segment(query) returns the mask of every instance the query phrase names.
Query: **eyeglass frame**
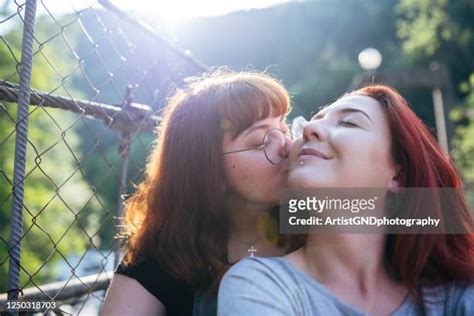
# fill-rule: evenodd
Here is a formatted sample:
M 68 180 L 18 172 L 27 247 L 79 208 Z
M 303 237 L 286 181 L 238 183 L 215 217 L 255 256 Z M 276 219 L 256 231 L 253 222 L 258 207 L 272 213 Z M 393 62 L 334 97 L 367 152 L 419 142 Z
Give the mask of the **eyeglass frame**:
M 270 160 L 266 151 L 265 150 L 265 139 L 269 133 L 275 130 L 276 130 L 282 133 L 282 134 L 286 139 L 286 133 L 282 130 L 278 128 L 272 128 L 267 131 L 264 135 L 262 144 L 255 146 L 251 148 L 242 149 L 225 152 L 222 153 L 222 155 L 230 154 L 235 153 L 253 150 L 258 150 L 263 149 L 266 158 L 271 164 L 276 165 L 277 165 L 283 162 L 287 157 L 282 158 L 282 160 L 277 163 L 274 162 Z M 286 145 L 287 152 L 289 152 L 288 145 Z

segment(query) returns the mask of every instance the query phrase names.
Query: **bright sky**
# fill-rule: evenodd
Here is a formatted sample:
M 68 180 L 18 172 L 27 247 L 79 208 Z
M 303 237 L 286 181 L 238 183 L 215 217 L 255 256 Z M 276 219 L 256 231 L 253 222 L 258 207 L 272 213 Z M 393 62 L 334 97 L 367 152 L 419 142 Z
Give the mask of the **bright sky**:
M 199 17 L 223 15 L 234 11 L 243 10 L 248 10 L 256 8 L 262 8 L 283 3 L 300 1 L 302 0 L 111 0 L 109 1 L 125 11 L 135 11 L 137 14 L 147 16 L 151 20 L 156 19 L 162 26 L 166 26 L 170 28 L 178 27 L 181 23 L 193 18 Z M 101 7 L 97 0 L 42 0 L 37 2 L 37 14 L 43 14 L 47 13 L 45 7 L 55 16 L 71 12 L 73 8 L 77 10 L 93 5 Z M 0 0 L 0 7 L 9 2 L 13 9 L 17 7 L 14 1 L 10 0 Z M 1 30 L 6 31 L 9 23 L 0 24 L 0 34 L 2 34 Z M 23 4 L 26 0 L 15 0 L 19 4 Z
M 152 15 L 160 15 L 178 18 L 184 18 L 204 16 L 211 16 L 220 15 L 239 10 L 246 10 L 254 8 L 262 8 L 281 3 L 290 2 L 289 0 L 137 0 L 133 1 L 127 0 L 111 0 L 111 2 L 122 8 L 126 8 L 134 10 L 141 13 Z
M 243 10 L 247 10 L 255 8 L 262 8 L 283 3 L 292 2 L 292 0 L 111 0 L 109 1 L 122 9 L 135 11 L 138 13 L 153 16 L 163 16 L 172 19 L 179 20 L 197 17 L 222 15 L 234 11 Z M 39 13 L 44 12 L 46 6 L 50 11 L 63 13 L 70 12 L 72 7 L 79 9 L 90 6 L 94 4 L 98 4 L 97 0 L 43 0 L 37 2 L 37 8 Z M 0 6 L 1 6 L 10 0 L 0 0 Z M 23 4 L 26 0 L 17 0 L 17 3 Z M 295 2 L 300 0 L 293 0 Z
M 137 12 L 137 14 L 148 16 L 152 19 L 155 18 L 165 25 L 171 28 L 179 26 L 183 22 L 191 18 L 223 15 L 235 11 L 244 10 L 248 10 L 256 8 L 262 8 L 292 1 L 290 0 L 111 0 L 111 2 L 120 8 L 127 10 L 132 10 Z

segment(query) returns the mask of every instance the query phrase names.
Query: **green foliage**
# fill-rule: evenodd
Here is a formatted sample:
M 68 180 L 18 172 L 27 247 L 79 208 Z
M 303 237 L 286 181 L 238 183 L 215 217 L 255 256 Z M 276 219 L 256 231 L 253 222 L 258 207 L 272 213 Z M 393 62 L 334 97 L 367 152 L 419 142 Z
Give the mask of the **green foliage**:
M 433 60 L 440 62 L 448 66 L 452 81 L 452 86 L 458 88 L 456 94 L 460 104 L 450 114 L 450 118 L 457 123 L 457 128 L 453 142 L 455 149 L 454 156 L 461 169 L 468 186 L 472 186 L 472 181 L 465 175 L 470 173 L 474 166 L 471 162 L 460 157 L 466 157 L 471 150 L 470 144 L 466 139 L 469 135 L 467 125 L 472 124 L 472 116 L 466 116 L 467 110 L 474 104 L 473 83 L 474 79 L 472 74 L 474 70 L 473 58 L 474 44 L 474 21 L 472 17 L 474 13 L 474 4 L 469 0 L 449 1 L 442 0 L 430 1 L 420 1 L 402 0 L 396 8 L 400 14 L 398 34 L 403 40 L 404 53 L 416 64 L 427 64 Z
M 454 111 L 453 115 L 458 122 L 463 122 L 458 125 L 454 142 L 456 150 L 454 154 L 454 158 L 462 171 L 464 179 L 467 183 L 468 187 L 474 192 L 474 113 L 474 73 L 472 73 L 466 81 L 461 82 L 460 87 L 461 92 L 465 93 L 466 95 L 461 105 Z
M 461 103 L 450 114 L 450 118 L 458 122 L 453 142 L 454 148 L 454 158 L 461 171 L 467 187 L 472 200 L 474 189 L 474 115 L 472 115 L 474 108 L 474 66 L 473 62 L 474 42 L 474 5 L 472 1 L 466 0 L 453 1 L 441 0 L 432 1 L 424 0 L 401 0 L 397 8 L 401 16 L 399 23 L 398 35 L 404 40 L 403 45 L 405 53 L 410 57 L 420 62 L 424 60 L 437 59 L 448 65 L 451 71 L 453 86 L 458 87 L 457 93 Z
M 61 134 L 78 118 L 74 115 L 61 110 L 30 107 L 27 154 L 26 161 L 26 177 L 24 190 L 23 227 L 24 237 L 22 241 L 20 287 L 31 286 L 30 281 L 38 284 L 55 281 L 57 272 L 54 268 L 57 262 L 69 254 L 82 254 L 90 243 L 87 236 L 92 236 L 99 228 L 100 222 L 91 223 L 83 226 L 77 225 L 81 221 L 87 222 L 87 216 L 82 215 L 98 209 L 98 202 L 93 198 L 89 201 L 93 193 L 77 168 L 76 160 L 73 155 L 79 146 L 80 140 L 73 128 Z M 11 193 L 12 189 L 17 104 L 0 102 L 0 223 L 0 263 L 0 292 L 7 291 L 8 251 L 8 242 L 10 234 L 10 214 L 12 199 Z M 14 29 L 0 39 L 0 78 L 14 82 L 18 82 L 17 63 L 20 59 L 21 33 L 19 29 Z M 34 88 L 46 91 L 54 89 L 60 82 L 58 75 L 51 71 L 49 63 L 42 54 L 36 54 L 33 61 L 32 84 Z M 70 71 L 71 63 L 68 59 L 59 56 L 57 47 L 51 44 L 44 47 L 44 54 L 66 73 Z M 40 38 L 46 24 L 39 20 L 37 33 Z
M 408 55 L 412 55 L 431 56 L 439 49 L 441 40 L 449 40 L 452 36 L 453 30 L 449 22 L 449 18 L 446 12 L 447 0 L 401 0 L 397 7 L 398 11 L 403 18 L 398 22 L 398 35 L 405 40 L 403 44 L 403 48 Z

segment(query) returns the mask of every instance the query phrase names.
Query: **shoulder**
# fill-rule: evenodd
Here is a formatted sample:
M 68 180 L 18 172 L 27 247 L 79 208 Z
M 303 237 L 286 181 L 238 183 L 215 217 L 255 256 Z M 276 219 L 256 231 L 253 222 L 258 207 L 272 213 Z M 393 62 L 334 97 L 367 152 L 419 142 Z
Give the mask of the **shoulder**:
M 248 257 L 243 259 L 231 267 L 228 271 L 229 274 L 242 274 L 240 273 L 264 274 L 268 276 L 268 272 L 276 273 L 277 272 L 290 272 L 287 261 L 281 257 Z
M 147 315 L 151 314 L 158 315 L 164 315 L 165 311 L 165 306 L 155 297 L 135 280 L 118 274 L 113 278 L 109 287 L 108 287 L 104 302 L 101 307 L 100 314 L 102 316 L 115 315 L 127 315 L 131 314 L 140 315 Z
M 122 261 L 119 263 L 114 272 L 117 274 L 125 275 L 136 280 L 147 288 L 151 286 L 156 287 L 164 286 L 163 281 L 165 281 L 172 278 L 171 275 L 166 272 L 161 264 L 157 261 L 153 259 L 146 259 L 130 264 L 126 264 Z
M 424 298 L 428 298 L 430 302 L 426 304 L 428 309 L 433 309 L 438 310 L 442 304 L 445 314 L 454 315 L 474 315 L 474 283 L 457 281 L 435 287 L 425 288 L 423 290 Z
M 224 279 L 242 278 L 248 279 L 261 284 L 264 283 L 282 283 L 287 284 L 296 282 L 296 277 L 294 273 L 283 258 L 279 257 L 255 257 L 251 258 L 245 258 L 230 268 L 225 275 Z
M 461 315 L 474 315 L 474 283 L 462 282 L 456 282 L 451 286 L 451 290 L 448 296 L 449 310 L 452 314 Z
M 161 264 L 157 260 L 149 258 L 147 258 L 130 264 L 126 264 L 122 261 L 118 264 L 114 272 L 120 274 L 128 276 L 133 278 L 137 278 L 145 275 L 149 277 L 150 271 L 157 271 L 161 274 L 165 272 Z
M 194 297 L 194 288 L 182 280 L 177 279 L 166 271 L 162 265 L 155 259 L 148 258 L 130 265 L 126 265 L 122 262 L 119 263 L 115 270 L 116 274 L 124 275 L 135 280 L 151 294 L 167 307 L 167 309 L 171 308 L 175 305 L 183 304 L 183 302 L 189 302 L 192 304 Z
M 273 257 L 269 258 L 254 257 L 244 259 L 230 268 L 224 276 L 219 286 L 218 305 L 219 315 L 258 314 L 287 315 L 296 314 L 295 309 L 297 305 L 294 300 L 298 282 L 296 282 L 292 279 L 293 275 L 288 269 L 282 258 Z
M 148 258 L 132 264 L 125 265 L 123 261 L 119 263 L 115 270 L 115 273 L 122 274 L 146 283 L 157 282 L 170 282 L 182 284 L 186 284 L 185 283 L 177 279 L 172 275 L 166 271 L 166 269 L 162 266 L 160 262 L 155 259 Z M 164 284 L 157 284 L 155 285 L 166 285 Z

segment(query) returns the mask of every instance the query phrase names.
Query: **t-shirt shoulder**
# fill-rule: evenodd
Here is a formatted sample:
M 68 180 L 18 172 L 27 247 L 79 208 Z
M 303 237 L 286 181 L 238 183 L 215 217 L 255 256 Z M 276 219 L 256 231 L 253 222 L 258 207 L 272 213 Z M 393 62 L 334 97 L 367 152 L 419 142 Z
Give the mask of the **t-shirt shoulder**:
M 297 315 L 298 304 L 294 300 L 294 292 L 297 284 L 291 280 L 292 274 L 283 272 L 284 267 L 276 257 L 268 258 L 255 257 L 243 259 L 228 270 L 224 276 L 219 287 L 218 304 L 218 315 L 224 316 L 229 315 L 247 314 L 252 315 L 264 315 L 268 314 L 275 315 Z
M 424 297 L 429 298 L 429 302 L 425 303 L 425 310 L 440 310 L 439 304 L 441 303 L 443 306 L 445 314 L 456 315 L 474 315 L 474 285 L 473 283 L 457 281 L 458 282 L 451 282 L 447 284 L 434 287 L 429 287 L 423 288 Z
M 153 295 L 163 304 L 167 307 L 175 305 L 177 301 L 185 302 L 188 301 L 192 302 L 194 297 L 194 288 L 192 287 L 184 281 L 177 279 L 166 271 L 163 267 L 157 260 L 149 258 L 131 265 L 125 265 L 122 260 L 117 266 L 114 272 L 120 274 L 127 276 L 136 280 L 149 292 Z
M 459 298 L 452 301 L 453 306 L 453 310 L 457 310 L 457 315 L 474 315 L 474 283 L 467 284 L 467 283 L 460 284 L 459 283 L 454 286 L 454 290 L 455 294 L 452 296 Z
M 293 285 L 297 286 L 300 282 L 297 275 L 288 267 L 288 264 L 284 258 L 280 257 L 249 257 L 243 259 L 232 267 L 229 270 L 226 274 L 228 276 L 245 276 L 250 279 L 257 280 L 267 283 L 276 284 L 284 284 L 284 288 L 288 289 L 289 286 Z

